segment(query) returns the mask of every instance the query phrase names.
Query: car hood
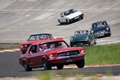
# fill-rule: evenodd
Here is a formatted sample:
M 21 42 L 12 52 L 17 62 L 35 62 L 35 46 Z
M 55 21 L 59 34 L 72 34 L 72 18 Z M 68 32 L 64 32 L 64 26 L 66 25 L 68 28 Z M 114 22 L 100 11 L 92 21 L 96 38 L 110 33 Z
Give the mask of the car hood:
M 93 29 L 91 29 L 95 32 L 93 33 L 98 32 L 104 30 L 106 30 L 107 26 L 105 27 L 101 27 Z
M 57 48 L 46 51 L 47 52 L 48 52 L 49 54 L 54 53 L 67 52 L 68 51 L 81 50 L 85 48 L 79 47 L 69 47 L 65 48 Z
M 82 14 L 81 12 L 77 12 L 73 13 L 69 15 L 68 15 L 65 17 L 71 19 L 78 16 Z
M 32 44 L 38 41 L 36 40 L 31 41 L 22 42 L 19 44 Z
M 72 41 L 76 41 L 87 40 L 85 39 L 89 36 L 86 34 L 81 34 L 83 35 L 78 35 L 70 37 L 72 38 Z

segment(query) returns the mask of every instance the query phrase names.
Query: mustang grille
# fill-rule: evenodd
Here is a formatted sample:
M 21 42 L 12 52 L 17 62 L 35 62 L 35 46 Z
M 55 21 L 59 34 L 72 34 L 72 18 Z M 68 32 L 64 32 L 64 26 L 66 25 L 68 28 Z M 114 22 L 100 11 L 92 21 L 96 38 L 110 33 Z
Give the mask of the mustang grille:
M 62 52 L 57 54 L 57 57 L 61 57 L 70 56 L 77 56 L 79 53 L 79 51 L 68 51 L 66 52 Z

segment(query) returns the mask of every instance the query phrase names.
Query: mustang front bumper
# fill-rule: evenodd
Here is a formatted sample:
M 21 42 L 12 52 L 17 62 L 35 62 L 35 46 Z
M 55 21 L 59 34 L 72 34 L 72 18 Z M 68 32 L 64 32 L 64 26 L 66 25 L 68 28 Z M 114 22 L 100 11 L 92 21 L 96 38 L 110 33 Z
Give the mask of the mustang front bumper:
M 70 64 L 80 60 L 84 59 L 85 54 L 82 54 L 82 55 L 71 57 L 73 56 L 68 57 L 70 56 L 66 57 L 62 57 L 55 59 L 49 59 L 48 61 L 51 65 L 64 64 Z

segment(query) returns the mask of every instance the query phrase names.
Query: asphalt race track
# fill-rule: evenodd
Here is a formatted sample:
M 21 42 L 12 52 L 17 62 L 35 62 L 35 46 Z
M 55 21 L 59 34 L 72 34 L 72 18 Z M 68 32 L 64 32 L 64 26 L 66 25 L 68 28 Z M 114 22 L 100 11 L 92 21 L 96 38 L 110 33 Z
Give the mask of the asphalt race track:
M 17 51 L 19 52 L 12 52 L 0 53 L 0 77 L 20 77 L 25 76 L 38 75 L 38 73 L 42 73 L 46 71 L 42 68 L 33 69 L 33 71 L 26 72 L 23 67 L 19 64 L 18 57 L 21 53 L 22 52 Z M 100 74 L 106 74 L 108 72 L 112 73 L 114 75 L 119 75 L 120 73 L 120 66 L 102 66 L 98 67 L 86 66 L 83 68 L 77 68 L 75 65 L 74 68 L 71 64 L 71 66 L 67 65 L 67 66 L 62 69 L 63 70 L 58 70 L 55 68 L 51 69 L 53 70 L 49 70 L 51 73 L 56 74 L 60 74 L 64 71 L 68 73 L 72 73 L 70 72 L 78 74 L 82 74 L 86 76 Z
M 0 0 L 0 43 L 20 43 L 18 42 L 26 41 L 29 35 L 35 33 L 45 33 L 47 32 L 53 34 L 53 36 L 58 37 L 62 37 L 69 43 L 70 36 L 72 36 L 76 30 L 81 30 L 90 29 L 92 23 L 96 21 L 105 20 L 108 22 L 111 28 L 112 32 L 112 36 L 96 40 L 98 44 L 114 43 L 119 42 L 120 42 L 120 1 L 118 0 Z M 38 72 L 42 72 L 45 70 L 39 68 L 34 70 L 31 72 L 25 72 L 23 68 L 19 65 L 18 60 L 18 56 L 22 53 L 18 52 L 13 52 L 9 53 L 0 53 L 0 76 L 27 76 L 35 74 Z M 84 19 L 80 21 L 78 21 L 68 25 L 59 25 L 58 21 L 57 20 L 61 12 L 71 8 L 75 8 L 73 9 L 79 10 L 84 13 Z M 109 66 L 107 67 L 86 67 L 82 69 L 77 69 L 79 68 L 72 69 L 72 70 L 87 74 L 105 73 L 107 71 L 106 70 L 110 71 L 114 74 L 119 74 L 120 72 L 120 67 L 118 66 Z M 51 71 L 56 73 L 59 72 L 58 70 L 54 69 Z M 72 68 L 62 69 L 68 71 Z
M 72 36 L 76 30 L 86 29 L 90 29 L 92 23 L 96 21 L 105 20 L 108 22 L 112 30 L 112 35 L 113 36 L 102 39 L 97 40 L 98 44 L 102 43 L 113 42 L 119 42 L 120 38 L 120 32 L 119 34 L 120 28 L 120 1 L 118 0 L 93 0 L 74 0 L 76 1 L 70 0 L 0 0 L 0 43 L 18 43 L 26 40 L 30 34 L 37 33 L 42 33 L 46 32 L 51 33 L 56 37 L 62 37 L 69 43 L 70 36 Z M 79 10 L 84 13 L 84 19 L 80 21 L 73 23 L 69 25 L 59 25 L 58 21 L 57 20 L 61 12 L 71 8 L 75 8 L 73 9 Z

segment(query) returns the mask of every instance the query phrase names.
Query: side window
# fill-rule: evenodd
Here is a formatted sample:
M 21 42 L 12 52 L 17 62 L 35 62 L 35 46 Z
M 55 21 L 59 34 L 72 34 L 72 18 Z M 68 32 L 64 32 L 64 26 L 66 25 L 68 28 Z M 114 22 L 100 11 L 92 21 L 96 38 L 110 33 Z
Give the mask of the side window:
M 34 40 L 34 36 L 30 36 L 29 41 Z
M 46 44 L 40 44 L 39 46 L 39 50 L 42 51 L 47 50 L 48 49 L 48 45 Z
M 37 45 L 32 45 L 30 49 L 30 53 L 37 53 L 38 52 Z

